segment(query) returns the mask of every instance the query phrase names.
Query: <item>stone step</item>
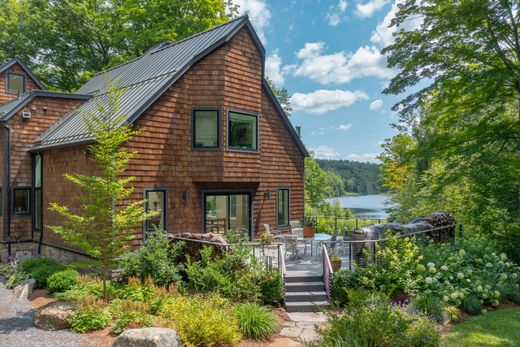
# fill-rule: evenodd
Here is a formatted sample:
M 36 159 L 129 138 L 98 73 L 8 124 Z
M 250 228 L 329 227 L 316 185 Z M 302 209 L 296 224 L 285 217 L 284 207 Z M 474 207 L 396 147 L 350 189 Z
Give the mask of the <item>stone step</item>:
M 302 302 L 286 302 L 286 308 L 287 312 L 318 312 L 323 310 L 329 307 L 331 305 L 326 301 L 304 301 Z
M 322 282 L 323 280 L 323 276 L 307 276 L 293 275 L 287 274 L 285 278 L 285 282 L 287 283 L 302 282 Z
M 286 293 L 291 292 L 301 292 L 320 291 L 324 291 L 325 289 L 325 285 L 323 281 L 311 281 L 307 282 L 294 282 L 286 283 L 285 285 Z
M 311 291 L 309 292 L 290 292 L 286 293 L 285 298 L 285 302 L 299 302 L 312 301 L 310 302 L 317 301 L 327 301 L 328 299 L 327 295 L 325 291 L 317 291 L 315 292 Z

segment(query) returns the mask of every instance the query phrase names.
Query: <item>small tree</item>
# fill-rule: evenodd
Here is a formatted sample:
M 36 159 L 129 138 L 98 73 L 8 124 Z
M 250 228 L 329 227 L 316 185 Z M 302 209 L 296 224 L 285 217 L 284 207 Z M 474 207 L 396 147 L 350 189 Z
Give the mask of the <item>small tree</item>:
M 136 228 L 146 219 L 150 218 L 156 213 L 145 213 L 143 199 L 124 206 L 121 202 L 132 194 L 135 188 L 127 186 L 133 181 L 134 177 L 121 177 L 129 161 L 136 153 L 125 150 L 121 147 L 139 132 L 124 123 L 122 116 L 116 117 L 119 109 L 118 101 L 122 91 L 114 84 L 106 81 L 106 104 L 99 106 L 96 114 L 92 114 L 84 120 L 89 133 L 96 142 L 88 147 L 88 151 L 93 155 L 93 160 L 100 170 L 100 175 L 64 174 L 67 179 L 80 187 L 83 192 L 78 197 L 80 204 L 78 211 L 72 211 L 68 206 L 51 203 L 50 210 L 55 211 L 65 219 L 62 226 L 48 226 L 52 230 L 62 236 L 66 243 L 82 250 L 94 258 L 94 264 L 101 270 L 102 276 L 104 300 L 108 300 L 106 282 L 110 277 L 111 266 L 115 259 L 127 249 L 128 243 L 133 237 L 132 229 Z

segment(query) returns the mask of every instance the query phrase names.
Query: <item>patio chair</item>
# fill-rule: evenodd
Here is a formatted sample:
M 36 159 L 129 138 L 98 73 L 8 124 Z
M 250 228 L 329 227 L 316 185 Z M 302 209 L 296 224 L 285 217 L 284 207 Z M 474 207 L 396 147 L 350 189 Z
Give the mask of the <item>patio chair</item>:
M 268 234 L 273 236 L 280 235 L 280 231 L 275 230 L 270 228 L 269 224 L 264 224 L 265 232 Z
M 332 235 L 330 241 L 327 241 L 327 242 L 329 245 L 329 251 L 335 252 L 336 250 L 337 242 L 337 238 L 339 234 L 339 232 L 337 229 Z
M 287 253 L 291 253 L 292 255 L 292 259 L 297 259 L 298 257 L 298 241 L 297 237 L 293 236 L 286 236 L 283 238 L 285 249 L 285 257 L 287 260 Z

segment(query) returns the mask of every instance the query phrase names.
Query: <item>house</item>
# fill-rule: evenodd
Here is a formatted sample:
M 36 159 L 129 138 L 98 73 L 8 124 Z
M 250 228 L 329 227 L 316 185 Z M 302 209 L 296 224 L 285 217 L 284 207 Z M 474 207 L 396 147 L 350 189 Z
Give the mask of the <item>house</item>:
M 165 42 L 152 48 L 142 56 L 94 76 L 74 94 L 47 91 L 43 85 L 18 58 L 0 66 L 0 118 L 1 130 L 0 153 L 3 169 L 0 174 L 2 193 L 1 244 L 3 257 L 20 251 L 35 252 L 67 260 L 81 254 L 78 250 L 71 249 L 46 226 L 61 224 L 60 216 L 47 209 L 51 201 L 78 207 L 79 189 L 64 178 L 63 173 L 95 174 L 96 170 L 85 147 L 92 142 L 82 120 L 106 102 L 107 94 L 105 80 L 109 79 L 122 89 L 117 116 L 121 116 L 141 132 L 125 146 L 136 153 L 124 175 L 135 176 L 134 191 L 128 202 L 147 198 L 146 209 L 160 212 L 136 231 L 135 244 L 142 242 L 146 231 L 159 227 L 171 233 L 190 232 L 206 232 L 221 233 L 228 229 L 240 229 L 257 238 L 266 223 L 279 230 L 289 229 L 289 221 L 303 218 L 304 200 L 304 159 L 308 154 L 298 135 L 264 79 L 265 50 L 246 15 L 178 42 Z

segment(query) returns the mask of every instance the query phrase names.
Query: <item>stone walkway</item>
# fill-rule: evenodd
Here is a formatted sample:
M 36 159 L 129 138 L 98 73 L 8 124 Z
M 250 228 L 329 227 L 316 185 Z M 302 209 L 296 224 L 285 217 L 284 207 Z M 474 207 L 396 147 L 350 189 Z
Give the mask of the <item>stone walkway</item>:
M 318 336 L 315 330 L 316 326 L 319 326 L 325 323 L 327 320 L 326 316 L 322 313 L 316 312 L 296 312 L 292 313 L 287 313 L 292 321 L 283 323 L 285 324 L 281 331 L 279 335 L 286 337 L 299 340 L 302 342 L 307 342 L 312 341 L 318 338 Z

